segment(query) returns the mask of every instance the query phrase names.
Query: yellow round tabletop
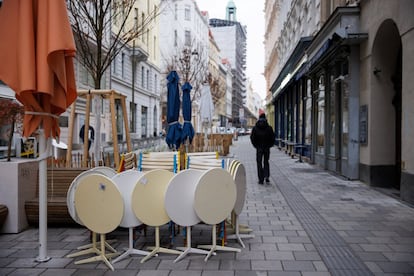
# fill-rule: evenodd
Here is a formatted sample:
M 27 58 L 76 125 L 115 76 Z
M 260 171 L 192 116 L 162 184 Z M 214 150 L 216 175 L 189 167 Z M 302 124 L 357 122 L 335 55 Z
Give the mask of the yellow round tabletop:
M 101 234 L 106 234 L 116 229 L 120 225 L 124 210 L 124 205 L 122 197 L 118 189 L 111 179 L 101 174 L 90 174 L 81 178 L 75 193 L 75 199 L 74 197 L 76 211 L 81 221 L 87 228 L 96 233 Z
M 73 220 L 77 223 L 81 225 L 83 225 L 83 224 L 79 218 L 75 207 L 75 193 L 81 179 L 86 176 L 92 174 L 101 174 L 103 173 L 97 171 L 95 172 L 91 170 L 87 170 L 79 174 L 72 182 L 68 189 L 67 194 L 66 201 L 67 199 L 67 205 L 68 211 Z
M 192 226 L 200 222 L 200 219 L 197 215 L 194 209 L 194 196 L 196 187 L 199 179 L 203 173 L 203 171 L 191 169 L 186 169 L 176 174 L 171 180 L 166 191 L 165 198 L 165 206 L 167 213 L 173 222 L 181 226 Z
M 236 199 L 236 186 L 230 173 L 226 170 L 219 168 L 215 168 L 205 171 L 199 180 L 195 191 L 194 204 L 194 208 L 200 220 L 207 224 L 213 225 L 222 222 L 231 212 L 234 206 Z
M 137 218 L 143 223 L 149 226 L 160 226 L 170 221 L 170 219 L 165 209 L 165 205 L 164 201 L 165 195 L 168 185 L 174 174 L 168 170 L 156 169 L 144 173 L 138 180 L 132 193 L 132 208 Z

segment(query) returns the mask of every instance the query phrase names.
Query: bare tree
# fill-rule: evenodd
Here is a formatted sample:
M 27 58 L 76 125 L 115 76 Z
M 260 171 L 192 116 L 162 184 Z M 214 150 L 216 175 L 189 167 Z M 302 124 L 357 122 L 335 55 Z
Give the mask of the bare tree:
M 218 76 L 213 76 L 210 72 L 208 75 L 208 82 L 210 86 L 211 93 L 214 106 L 217 106 L 219 103 L 220 102 L 224 100 L 223 96 L 224 97 L 226 93 L 226 89 L 225 84 L 220 81 L 220 77 Z
M 77 59 L 82 66 L 86 69 L 93 79 L 95 89 L 101 89 L 102 80 L 107 70 L 120 52 L 138 37 L 147 33 L 152 21 L 158 16 L 160 12 L 157 7 L 152 8 L 148 7 L 145 13 L 138 14 L 138 6 L 139 0 L 67 0 L 67 5 L 70 16 L 70 20 L 74 34 L 75 41 L 77 48 Z M 101 109 L 101 103 L 97 97 L 94 99 L 96 124 L 95 156 L 99 156 L 100 140 L 100 130 L 101 126 L 99 110 Z M 95 159 L 97 164 L 99 159 Z
M 150 10 L 143 16 L 135 13 L 135 8 L 140 0 L 68 0 L 67 5 L 70 16 L 71 23 L 77 48 L 77 59 L 86 69 L 91 75 L 94 81 L 95 89 L 101 89 L 101 81 L 106 71 L 116 57 L 118 53 L 135 39 L 149 31 L 148 28 L 150 24 L 159 14 L 159 10 L 155 9 Z
M 5 137 L 7 140 L 7 161 L 11 161 L 11 152 L 13 139 L 13 135 L 15 131 L 15 125 L 19 126 L 18 127 L 18 132 L 22 132 L 21 131 L 24 115 L 24 107 L 19 102 L 11 100 L 5 99 L 0 99 L 0 131 L 2 128 L 6 130 Z
M 164 57 L 164 59 L 168 61 L 166 65 L 166 70 L 165 74 L 167 74 L 171 71 L 175 70 L 181 78 L 182 84 L 185 82 L 189 82 L 193 88 L 192 87 L 191 96 L 192 101 L 199 98 L 200 96 L 202 84 L 207 81 L 208 71 L 206 55 L 204 48 L 198 47 L 199 48 L 190 46 L 177 47 L 173 55 L 169 57 Z

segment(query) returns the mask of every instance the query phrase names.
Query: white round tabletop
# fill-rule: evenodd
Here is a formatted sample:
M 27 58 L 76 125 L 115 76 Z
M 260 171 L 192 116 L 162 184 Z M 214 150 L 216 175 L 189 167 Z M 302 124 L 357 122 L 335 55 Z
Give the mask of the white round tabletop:
M 219 168 L 213 168 L 204 172 L 197 184 L 194 201 L 194 208 L 198 216 L 204 223 L 212 225 L 222 222 L 231 212 L 234 206 L 236 198 L 236 186 L 230 173 L 226 170 Z
M 197 215 L 194 209 L 194 200 L 195 190 L 199 179 L 203 173 L 203 171 L 191 169 L 187 169 L 179 172 L 172 178 L 169 184 L 165 194 L 165 208 L 169 217 L 170 217 L 172 221 L 179 225 L 184 226 L 192 226 L 200 222 L 200 219 Z
M 90 174 L 81 178 L 75 193 L 75 207 L 79 218 L 86 227 L 92 231 L 99 234 L 106 234 L 116 229 L 120 225 L 124 210 L 124 205 L 122 197 L 118 189 L 111 179 L 101 174 Z
M 160 226 L 170 221 L 170 219 L 165 209 L 164 199 L 166 190 L 170 181 L 174 175 L 172 172 L 161 169 L 155 169 L 144 173 L 138 180 L 132 194 L 132 209 L 139 220 L 143 223 L 149 226 Z
M 142 172 L 135 170 L 127 170 L 113 176 L 111 179 L 117 187 L 121 194 L 124 202 L 124 211 L 120 226 L 126 228 L 134 227 L 138 226 L 142 224 L 135 215 L 132 209 L 131 195 L 139 178 L 144 174 Z
M 90 171 L 100 172 L 106 176 L 110 178 L 117 174 L 116 170 L 110 167 L 104 166 L 98 166 L 90 169 Z

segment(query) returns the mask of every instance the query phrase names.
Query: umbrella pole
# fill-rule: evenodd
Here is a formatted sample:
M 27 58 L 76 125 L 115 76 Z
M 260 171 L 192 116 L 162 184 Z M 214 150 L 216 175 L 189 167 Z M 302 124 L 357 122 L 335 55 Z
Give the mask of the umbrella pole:
M 47 256 L 47 150 L 45 134 L 43 129 L 40 129 L 39 142 L 39 151 L 40 155 L 39 170 L 39 255 L 36 260 L 38 262 L 46 262 L 50 260 L 50 257 Z M 47 140 L 50 142 L 50 139 Z

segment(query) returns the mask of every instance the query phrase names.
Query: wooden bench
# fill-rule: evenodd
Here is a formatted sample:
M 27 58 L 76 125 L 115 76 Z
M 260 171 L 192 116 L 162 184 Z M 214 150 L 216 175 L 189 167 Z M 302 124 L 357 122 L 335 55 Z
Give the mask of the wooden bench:
M 71 217 L 68 211 L 66 198 L 68 189 L 75 178 L 88 168 L 81 169 L 79 168 L 48 168 L 47 177 L 47 194 L 48 224 L 53 225 L 78 225 Z M 28 222 L 31 225 L 38 225 L 39 221 L 39 198 L 37 197 L 25 202 L 25 209 Z M 39 195 L 39 184 L 36 180 L 36 194 Z

